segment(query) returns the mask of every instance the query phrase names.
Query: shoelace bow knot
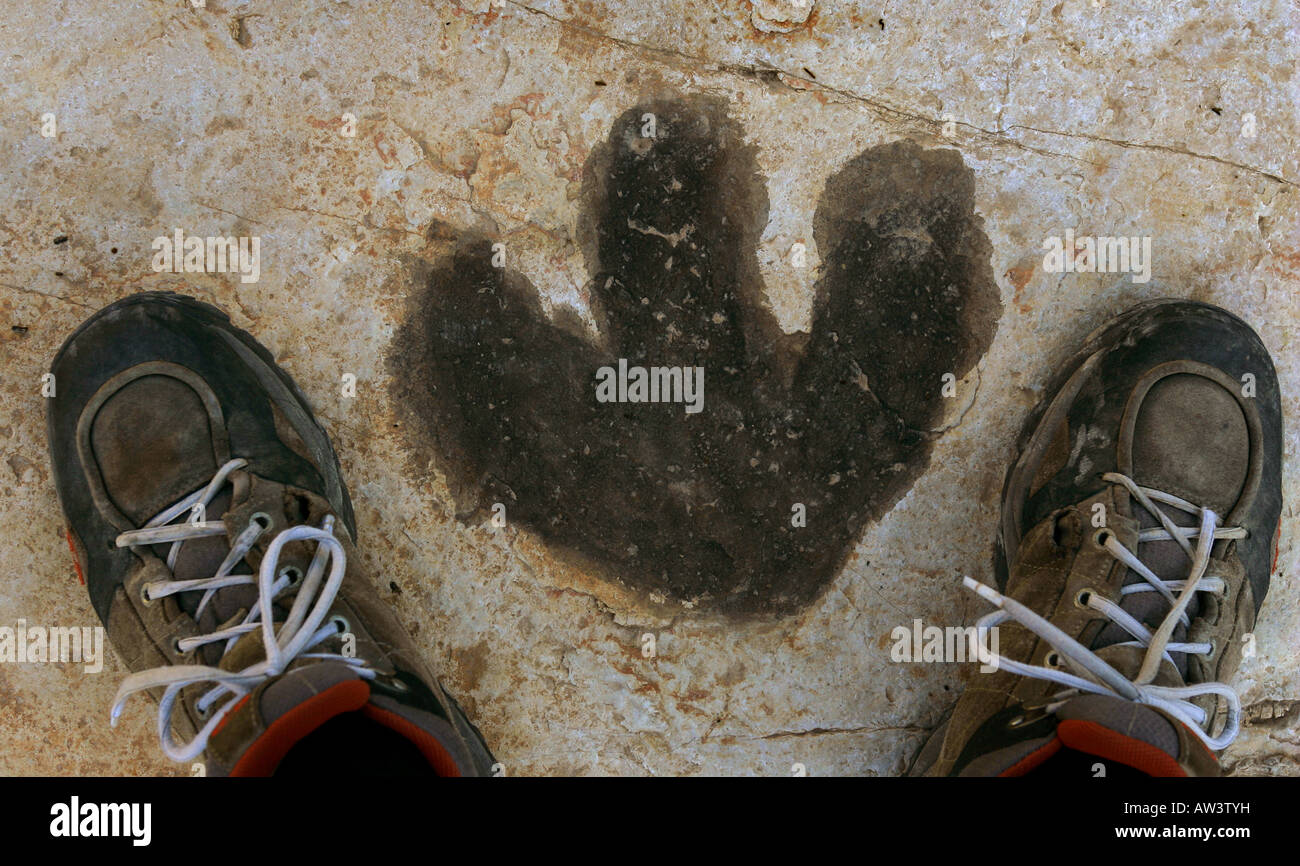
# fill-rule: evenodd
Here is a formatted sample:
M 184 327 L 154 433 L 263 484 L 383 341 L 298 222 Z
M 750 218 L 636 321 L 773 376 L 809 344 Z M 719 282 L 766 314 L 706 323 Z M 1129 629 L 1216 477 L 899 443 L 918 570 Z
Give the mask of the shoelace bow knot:
M 209 643 L 224 642 L 223 659 L 241 637 L 260 628 L 265 659 L 235 672 L 205 665 L 173 665 L 132 673 L 121 682 L 110 717 L 115 726 L 127 699 L 135 693 L 161 687 L 165 689 L 159 705 L 158 732 L 164 753 L 175 762 L 192 761 L 205 750 L 208 740 L 230 710 L 259 684 L 283 673 L 296 658 L 328 659 L 350 664 L 363 679 L 376 676 L 361 659 L 335 653 L 307 652 L 340 632 L 337 623 L 324 621 L 341 585 L 346 569 L 346 555 L 333 531 L 335 516 L 327 514 L 320 527 L 301 525 L 284 528 L 269 542 L 256 575 L 231 573 L 270 527 L 270 519 L 255 517 L 232 541 L 230 551 L 212 577 L 193 580 L 167 580 L 148 583 L 142 589 L 146 603 L 181 592 L 204 591 L 193 618 L 197 621 L 218 590 L 236 585 L 257 585 L 258 598 L 240 622 L 176 642 L 182 654 Z M 121 533 L 116 540 L 117 547 L 143 547 L 170 542 L 166 565 L 172 570 L 185 541 L 227 534 L 225 522 L 200 519 L 232 472 L 248 464 L 240 457 L 224 464 L 207 485 L 155 516 L 142 528 Z M 189 743 L 178 744 L 171 738 L 171 721 L 177 700 L 186 687 L 207 681 L 215 684 L 197 700 L 197 711 L 207 722 Z M 318 544 L 309 568 L 299 584 L 288 568 L 277 574 L 279 555 L 285 545 L 297 541 L 312 541 Z M 296 585 L 294 601 L 283 622 L 275 623 L 273 605 L 278 595 Z M 214 704 L 225 696 L 231 697 L 213 711 Z M 193 513 L 195 520 L 175 523 Z
M 1227 586 L 1223 578 L 1206 574 L 1214 541 L 1246 538 L 1245 528 L 1220 526 L 1218 516 L 1211 510 L 1151 488 L 1142 487 L 1121 473 L 1104 473 L 1103 480 L 1124 486 L 1132 497 L 1160 522 L 1160 526 L 1139 530 L 1138 543 L 1175 540 L 1191 560 L 1187 579 L 1164 582 L 1109 532 L 1102 543 L 1105 550 L 1144 580 L 1122 588 L 1121 595 L 1158 591 L 1172 606 L 1154 634 L 1116 603 L 1093 592 L 1084 603 L 1127 631 L 1135 640 L 1111 645 L 1147 647 L 1138 675 L 1130 680 L 1091 650 L 1024 605 L 967 576 L 963 584 L 1000 609 L 979 619 L 976 630 L 978 657 L 1016 674 L 1054 682 L 1067 687 L 1053 696 L 1044 709 L 1050 713 L 1080 692 L 1108 695 L 1156 707 L 1182 722 L 1215 752 L 1229 745 L 1239 733 L 1241 708 L 1237 693 L 1224 683 L 1208 682 L 1178 687 L 1158 686 L 1153 683 L 1163 659 L 1172 662 L 1171 652 L 1210 656 L 1216 648 L 1210 643 L 1172 642 L 1173 633 L 1179 624 L 1190 625 L 1185 611 L 1196 592 L 1222 593 Z M 991 651 L 985 642 L 988 628 L 1012 619 L 1050 644 L 1059 658 L 1078 673 L 1014 661 Z M 1211 693 L 1226 700 L 1229 714 L 1220 735 L 1214 737 L 1204 728 L 1209 714 L 1190 700 Z M 1200 517 L 1199 527 L 1179 527 L 1155 503 L 1159 502 Z M 1189 540 L 1197 539 L 1194 550 Z

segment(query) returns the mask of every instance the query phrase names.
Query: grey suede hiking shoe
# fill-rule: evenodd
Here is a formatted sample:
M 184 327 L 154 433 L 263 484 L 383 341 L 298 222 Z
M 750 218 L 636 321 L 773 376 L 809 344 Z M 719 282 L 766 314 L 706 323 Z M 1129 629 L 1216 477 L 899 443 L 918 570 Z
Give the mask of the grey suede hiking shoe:
M 287 770 L 311 774 L 382 773 L 487 774 L 494 762 L 477 732 L 423 664 L 404 629 L 376 593 L 354 554 L 354 516 L 333 449 L 298 388 L 260 345 L 214 307 L 176 294 L 140 293 L 104 308 L 72 334 L 52 363 L 56 395 L 48 403 L 48 433 L 54 476 L 77 565 L 111 641 L 133 673 L 123 682 L 113 713 L 114 720 L 130 694 L 147 690 L 159 699 L 159 734 L 164 752 L 175 761 L 205 760 L 208 775 L 258 775 Z
M 1218 775 L 1217 752 L 1239 732 L 1240 703 L 1227 683 L 1239 665 L 1245 635 L 1252 629 L 1274 565 L 1280 516 L 1281 408 L 1277 382 L 1268 352 L 1249 326 L 1221 309 L 1195 302 L 1156 301 L 1132 309 L 1093 335 L 1065 367 L 1028 424 L 1004 487 L 996 589 L 966 579 L 966 584 L 996 608 L 978 624 L 1000 629 L 996 671 L 973 678 L 950 716 L 917 756 L 912 775 L 996 775 L 1088 771 L 1096 757 L 1149 775 Z

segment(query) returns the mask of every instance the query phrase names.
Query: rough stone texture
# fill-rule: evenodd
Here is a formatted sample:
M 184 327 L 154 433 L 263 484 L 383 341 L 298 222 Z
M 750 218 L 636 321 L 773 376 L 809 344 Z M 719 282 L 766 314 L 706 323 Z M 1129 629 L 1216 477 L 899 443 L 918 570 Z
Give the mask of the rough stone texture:
M 984 607 L 957 586 L 962 573 L 989 580 L 999 486 L 1014 436 L 1052 369 L 1090 329 L 1140 298 L 1177 295 L 1224 305 L 1256 325 L 1278 364 L 1287 419 L 1285 500 L 1295 501 L 1300 372 L 1292 342 L 1300 317 L 1300 222 L 1297 215 L 1297 12 L 1290 2 L 1131 4 L 1102 0 L 900 3 L 618 3 L 255 2 L 169 0 L 115 4 L 112 13 L 42 1 L 17 6 L 0 23 L 4 55 L 0 277 L 0 526 L 7 583 L 0 592 L 0 624 L 94 625 L 94 614 L 71 569 L 47 466 L 40 376 L 61 340 L 91 311 L 138 288 L 182 290 L 218 304 L 263 341 L 312 398 L 339 451 L 356 504 L 361 547 L 377 582 L 513 774 L 790 774 L 796 761 L 813 774 L 898 774 L 972 672 L 958 666 L 891 663 L 889 632 L 899 624 L 970 622 Z M 742 624 L 650 603 L 573 566 L 527 529 L 461 523 L 439 466 L 413 472 L 387 359 L 411 290 L 409 262 L 436 253 L 426 231 L 436 221 L 500 238 L 549 311 L 571 305 L 590 323 L 590 295 L 577 230 L 582 167 L 618 115 L 640 102 L 688 93 L 724 97 L 753 147 L 770 204 L 756 256 L 772 310 L 785 331 L 808 330 L 819 261 L 812 216 L 827 179 L 867 148 L 907 138 L 926 148 L 955 148 L 971 170 L 1004 309 L 992 347 L 960 384 L 927 470 L 884 518 L 865 529 L 847 564 L 819 597 L 794 616 Z M 114 731 L 106 723 L 121 667 L 112 657 L 97 676 L 70 664 L 0 666 L 0 773 L 184 773 L 157 752 L 152 707 L 135 701 Z M 1300 773 L 1300 610 L 1293 506 L 1285 506 L 1279 569 L 1256 632 L 1256 651 L 1237 679 L 1251 722 L 1224 762 L 1238 774 Z M 1119 274 L 1043 274 L 1041 242 L 1070 228 L 1087 235 L 1152 235 L 1155 276 L 1145 285 Z M 196 235 L 260 235 L 262 279 L 153 273 L 150 242 L 177 227 Z M 790 267 L 792 244 L 808 246 L 808 267 Z M 56 114 L 58 137 L 40 136 L 43 113 Z M 356 397 L 341 396 L 342 374 L 358 376 Z M 657 636 L 657 656 L 642 657 L 644 633 Z M 356 137 L 340 135 L 345 112 L 356 116 Z

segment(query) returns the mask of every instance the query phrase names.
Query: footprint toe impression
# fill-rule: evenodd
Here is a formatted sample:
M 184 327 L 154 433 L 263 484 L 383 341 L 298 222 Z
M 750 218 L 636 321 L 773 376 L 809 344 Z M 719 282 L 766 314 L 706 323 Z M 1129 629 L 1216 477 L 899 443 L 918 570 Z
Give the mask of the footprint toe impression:
M 966 374 L 990 344 L 1001 308 L 989 261 L 991 249 L 974 209 L 974 177 L 955 150 L 926 150 L 908 141 L 875 146 L 852 160 L 828 181 L 813 221 L 821 261 L 810 334 L 786 335 L 767 308 L 755 253 L 769 207 L 752 148 L 720 99 L 693 97 L 645 104 L 623 113 L 585 167 L 580 239 L 590 275 L 595 338 L 569 309 L 548 318 L 531 283 L 510 269 L 494 266 L 493 239 L 460 232 L 445 259 L 416 266 L 414 294 L 390 356 L 398 404 L 405 412 L 417 463 L 443 469 L 463 520 L 503 503 L 507 519 L 526 526 L 604 577 L 645 592 L 733 615 L 786 615 L 810 601 L 834 578 L 867 524 L 892 507 L 926 467 L 943 407 L 943 376 Z

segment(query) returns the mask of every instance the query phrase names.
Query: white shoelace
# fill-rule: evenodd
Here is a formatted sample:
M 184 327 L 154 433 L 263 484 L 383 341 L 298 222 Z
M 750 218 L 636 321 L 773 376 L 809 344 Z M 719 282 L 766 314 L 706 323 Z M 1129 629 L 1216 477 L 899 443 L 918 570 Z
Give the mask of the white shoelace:
M 333 534 L 334 516 L 326 516 L 320 528 L 298 525 L 279 532 L 267 547 L 257 575 L 231 573 L 270 525 L 254 519 L 233 541 L 230 552 L 211 579 L 157 581 L 142 587 L 146 602 L 186 591 L 205 591 L 194 616 L 196 621 L 219 588 L 257 584 L 258 600 L 239 623 L 227 623 L 215 631 L 177 641 L 183 653 L 209 643 L 225 641 L 224 657 L 242 635 L 260 628 L 267 658 L 236 672 L 203 665 L 173 665 L 132 673 L 120 684 L 110 719 L 115 726 L 126 700 L 134 693 L 165 686 L 159 709 L 158 730 L 163 752 L 175 762 L 192 761 L 204 751 L 210 736 L 228 712 L 260 683 L 279 675 L 297 658 L 331 659 L 349 664 L 366 680 L 376 675 L 361 659 L 338 654 L 306 652 L 340 631 L 336 622 L 322 624 L 341 585 L 347 565 L 343 548 Z M 247 464 L 241 457 L 224 463 L 207 486 L 189 495 L 150 520 L 144 527 L 119 534 L 117 547 L 140 547 L 171 542 L 166 565 L 172 570 L 184 541 L 226 534 L 225 522 L 200 519 L 231 473 Z M 278 594 L 295 583 L 291 568 L 277 574 L 279 554 L 286 543 L 303 540 L 316 541 L 318 546 L 289 613 L 277 631 L 271 604 Z M 208 721 L 190 742 L 178 745 L 171 737 L 171 721 L 176 701 L 185 687 L 206 681 L 216 684 L 199 698 L 196 708 Z M 189 512 L 195 517 L 191 522 L 172 523 Z M 231 697 L 213 712 L 213 705 L 227 694 Z M 328 579 L 321 585 L 327 564 L 330 568 Z
M 1169 652 L 1211 656 L 1214 644 L 1170 642 L 1177 624 L 1189 625 L 1185 611 L 1196 592 L 1222 593 L 1227 586 L 1223 578 L 1205 575 L 1214 541 L 1225 539 L 1241 539 L 1249 535 L 1243 527 L 1222 527 L 1215 512 L 1151 488 L 1141 487 L 1121 473 L 1105 473 L 1102 480 L 1123 485 L 1134 499 L 1159 521 L 1161 526 L 1140 530 L 1139 542 L 1174 540 L 1192 561 L 1186 580 L 1164 582 L 1111 534 L 1106 532 L 1103 548 L 1145 580 L 1122 588 L 1122 595 L 1156 591 L 1167 599 L 1172 607 L 1154 634 L 1114 602 L 1100 597 L 1096 592 L 1080 593 L 1079 602 L 1111 619 L 1135 639 L 1118 645 L 1147 647 L 1137 678 L 1129 679 L 1076 640 L 1024 605 L 967 576 L 963 584 L 1000 609 L 977 621 L 980 658 L 995 660 L 998 666 L 1013 673 L 1066 685 L 1044 709 L 1051 714 L 1070 697 L 1082 692 L 1114 696 L 1159 708 L 1185 724 L 1212 750 L 1224 749 L 1238 735 L 1241 711 L 1239 697 L 1227 684 L 1213 682 L 1177 687 L 1153 685 L 1162 660 L 1172 661 Z M 1021 663 L 992 652 L 985 642 L 987 629 L 1011 618 L 1050 644 L 1059 658 L 1078 673 L 1072 673 L 1053 667 Z M 1209 693 L 1225 698 L 1229 712 L 1224 728 L 1217 738 L 1204 728 L 1209 714 L 1190 700 Z M 1155 503 L 1159 502 L 1200 517 L 1199 527 L 1178 527 Z M 1190 538 L 1198 539 L 1194 550 Z

